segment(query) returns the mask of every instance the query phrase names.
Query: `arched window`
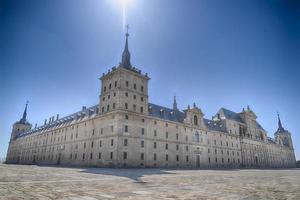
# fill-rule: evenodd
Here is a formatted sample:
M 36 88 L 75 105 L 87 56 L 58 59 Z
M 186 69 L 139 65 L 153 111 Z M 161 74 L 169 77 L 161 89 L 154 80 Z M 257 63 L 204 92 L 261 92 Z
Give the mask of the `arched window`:
M 198 125 L 198 118 L 195 114 L 194 119 L 194 125 Z

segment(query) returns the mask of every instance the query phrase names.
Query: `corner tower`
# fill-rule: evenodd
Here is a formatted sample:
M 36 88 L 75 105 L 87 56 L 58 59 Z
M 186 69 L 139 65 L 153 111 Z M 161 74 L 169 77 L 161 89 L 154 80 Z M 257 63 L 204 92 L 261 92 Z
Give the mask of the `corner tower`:
M 30 130 L 32 125 L 27 121 L 27 112 L 28 102 L 27 102 L 21 119 L 13 124 L 13 125 L 10 141 L 11 141 L 15 140 L 18 136 L 20 134 L 29 130 Z
M 100 101 L 99 106 L 101 114 L 116 110 L 121 110 L 144 114 L 148 114 L 148 80 L 150 79 L 147 74 L 142 74 L 140 70 L 132 66 L 130 58 L 129 46 L 128 42 L 129 34 L 127 25 L 127 31 L 125 35 L 125 46 L 122 55 L 122 60 L 117 67 L 115 66 L 100 78 L 101 82 L 101 88 Z
M 280 113 L 277 113 L 278 121 L 278 128 L 274 135 L 275 135 L 275 139 L 276 143 L 282 146 L 288 147 L 292 149 L 293 149 L 293 145 L 292 141 L 291 134 L 287 129 L 286 131 L 282 125 L 281 120 L 279 114 Z

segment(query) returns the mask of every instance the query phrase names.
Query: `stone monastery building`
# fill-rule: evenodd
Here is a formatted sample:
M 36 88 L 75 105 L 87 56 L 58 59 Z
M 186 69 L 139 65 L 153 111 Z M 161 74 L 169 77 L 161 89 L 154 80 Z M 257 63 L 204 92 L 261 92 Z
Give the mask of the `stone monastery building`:
M 62 118 L 52 117 L 41 126 L 33 128 L 26 118 L 27 114 L 27 104 L 22 118 L 13 124 L 6 162 L 17 164 L 35 164 L 75 166 L 112 167 L 169 167 L 192 168 L 288 168 L 295 167 L 295 158 L 292 140 L 290 132 L 284 129 L 278 116 L 278 129 L 275 133 L 275 139 L 268 137 L 266 132 L 256 120 L 258 116 L 248 107 L 237 113 L 221 108 L 212 119 L 205 119 L 202 111 L 195 104 L 182 111 L 177 108 L 176 98 L 174 97 L 173 108 L 168 108 L 150 103 L 148 97 L 148 74 L 144 74 L 139 70 L 131 65 L 128 47 L 128 39 L 129 35 L 127 32 L 125 47 L 122 56 L 122 61 L 119 66 L 114 67 L 101 77 L 101 91 L 99 104 L 88 108 L 83 107 L 81 111 Z

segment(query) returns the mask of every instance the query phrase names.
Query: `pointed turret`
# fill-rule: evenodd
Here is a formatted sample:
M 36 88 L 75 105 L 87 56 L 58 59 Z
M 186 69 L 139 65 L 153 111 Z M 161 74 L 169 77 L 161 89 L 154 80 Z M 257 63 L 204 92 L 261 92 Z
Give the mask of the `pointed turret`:
M 278 119 L 278 128 L 277 132 L 285 132 L 285 129 L 283 128 L 279 114 L 280 113 L 277 113 Z
M 125 35 L 126 37 L 125 47 L 123 52 L 122 55 L 122 59 L 121 66 L 127 68 L 132 68 L 130 60 L 130 53 L 128 47 L 128 39 L 129 35 L 128 31 L 129 27 L 127 24 L 126 29 L 127 27 L 127 31 Z
M 178 110 L 176 98 L 176 95 L 174 95 L 173 108 L 174 111 Z
M 25 124 L 27 120 L 26 117 L 27 119 L 27 110 L 28 102 L 26 102 L 26 104 L 23 114 L 22 118 L 20 119 L 20 123 Z

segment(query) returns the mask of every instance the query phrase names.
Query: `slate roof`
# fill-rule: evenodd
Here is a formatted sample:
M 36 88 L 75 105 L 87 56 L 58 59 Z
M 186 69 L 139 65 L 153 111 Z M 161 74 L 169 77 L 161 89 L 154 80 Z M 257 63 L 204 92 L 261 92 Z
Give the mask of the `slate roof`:
M 149 115 L 155 117 L 162 119 L 168 120 L 171 121 L 179 122 L 183 122 L 183 121 L 185 117 L 185 113 L 178 110 L 175 110 L 165 107 L 150 103 L 149 104 Z
M 226 128 L 225 124 L 223 120 L 216 121 L 210 120 L 204 118 L 204 122 L 207 128 L 210 130 L 214 131 L 227 132 L 226 129 Z
M 223 113 L 225 118 L 228 119 L 242 123 L 244 123 L 240 115 L 240 113 L 236 113 L 225 108 L 221 108 L 218 113 L 221 113 L 219 114 Z M 257 128 L 261 129 L 265 131 L 263 127 L 257 122 L 256 121 Z
M 41 126 L 35 128 L 30 130 L 30 131 L 25 132 L 18 135 L 17 138 L 33 134 L 33 133 L 46 131 L 57 128 L 67 125 L 75 123 L 83 120 L 89 118 L 96 116 L 98 109 L 98 105 L 96 105 L 82 110 L 80 111 L 67 116 Z

